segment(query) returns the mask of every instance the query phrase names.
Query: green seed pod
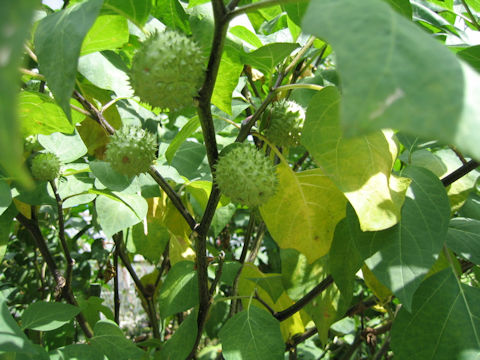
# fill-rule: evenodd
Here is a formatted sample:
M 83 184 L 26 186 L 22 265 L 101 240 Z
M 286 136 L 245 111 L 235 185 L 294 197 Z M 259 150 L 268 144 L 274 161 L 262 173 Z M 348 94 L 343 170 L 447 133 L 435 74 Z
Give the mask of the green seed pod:
M 193 40 L 180 33 L 173 31 L 167 31 L 160 33 L 155 33 L 148 38 L 134 56 L 130 73 L 130 81 L 135 93 L 143 101 L 153 106 L 163 109 L 167 108 L 173 111 L 193 104 L 193 97 L 197 95 L 198 90 L 204 77 L 204 60 L 201 50 Z
M 282 147 L 291 147 L 299 144 L 305 115 L 302 107 L 296 103 L 292 101 L 281 100 L 271 105 L 265 112 L 262 118 L 262 123 L 261 127 L 265 130 L 265 137 L 276 145 Z
M 40 181 L 48 181 L 53 180 L 59 176 L 60 172 L 60 161 L 56 155 L 50 152 L 42 153 L 35 156 L 32 161 L 31 168 L 32 174 L 34 178 Z
M 110 137 L 110 141 L 107 145 L 106 154 L 106 159 L 117 172 L 128 176 L 132 176 L 147 172 L 150 166 L 156 158 L 156 143 L 155 136 L 148 132 L 140 128 L 132 126 L 126 126 L 116 132 Z
M 275 194 L 278 182 L 274 166 L 271 161 L 262 153 L 257 150 L 254 145 L 246 144 L 233 144 L 224 150 L 219 159 L 216 165 L 215 174 L 215 180 L 220 190 L 234 202 L 251 207 L 257 207 L 262 205 L 267 202 L 269 198 Z

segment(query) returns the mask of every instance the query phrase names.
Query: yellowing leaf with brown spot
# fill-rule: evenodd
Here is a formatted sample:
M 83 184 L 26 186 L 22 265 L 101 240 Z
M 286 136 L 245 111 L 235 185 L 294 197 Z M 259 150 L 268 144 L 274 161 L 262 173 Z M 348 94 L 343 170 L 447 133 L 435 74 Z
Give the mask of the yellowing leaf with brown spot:
M 398 148 L 392 131 L 378 131 L 365 136 L 353 138 L 344 138 L 340 124 L 339 110 L 340 96 L 337 89 L 331 87 L 327 87 L 312 98 L 308 109 L 305 124 L 302 135 L 302 143 L 308 150 L 319 167 L 335 184 L 345 195 L 354 208 L 363 231 L 378 231 L 394 226 L 400 219 L 400 211 L 405 198 L 405 193 L 410 183 L 410 179 L 399 177 L 392 174 L 392 168 L 398 152 Z
M 344 196 L 327 176 L 323 175 L 320 169 L 316 169 L 295 173 L 286 165 L 282 163 L 277 168 L 279 183 L 276 195 L 260 208 L 261 213 L 270 233 L 280 248 L 293 248 L 305 254 L 310 263 L 328 253 L 336 224 L 345 216 L 346 208 L 346 200 Z

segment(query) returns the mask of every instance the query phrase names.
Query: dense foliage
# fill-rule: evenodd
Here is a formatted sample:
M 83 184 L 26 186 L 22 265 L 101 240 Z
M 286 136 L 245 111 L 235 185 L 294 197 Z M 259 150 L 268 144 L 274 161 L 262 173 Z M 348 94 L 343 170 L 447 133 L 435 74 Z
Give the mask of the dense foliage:
M 69 0 L 59 1 L 19 0 L 0 3 L 0 359 L 307 359 L 480 359 L 480 193 L 476 160 L 480 160 L 480 8 L 479 0 Z

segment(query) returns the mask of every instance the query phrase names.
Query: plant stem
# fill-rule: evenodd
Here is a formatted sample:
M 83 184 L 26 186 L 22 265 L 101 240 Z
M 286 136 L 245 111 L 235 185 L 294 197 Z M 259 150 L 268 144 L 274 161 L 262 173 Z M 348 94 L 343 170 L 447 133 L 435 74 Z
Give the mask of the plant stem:
M 186 208 L 183 204 L 179 196 L 162 176 L 154 166 L 151 166 L 148 171 L 148 172 L 166 194 L 169 198 L 172 203 L 177 209 L 186 221 L 189 226 L 193 230 L 197 224 L 197 223 L 193 217 Z
M 288 308 L 275 314 L 275 318 L 280 321 L 284 321 L 285 320 L 299 311 L 304 307 L 311 301 L 329 287 L 333 282 L 333 278 L 330 274 L 324 279 L 315 287 L 308 293 L 291 306 Z
M 62 248 L 66 261 L 66 272 L 65 279 L 66 277 L 65 288 L 66 290 L 70 289 L 71 282 L 72 278 L 72 273 L 74 261 L 71 256 L 65 237 L 65 231 L 63 211 L 63 201 L 60 196 L 54 180 L 51 180 L 49 183 L 54 193 L 57 205 L 58 222 L 59 224 L 58 234 Z
M 223 266 L 225 258 L 225 254 L 222 250 L 219 255 L 218 267 L 215 274 L 215 278 L 210 287 L 210 298 L 211 296 L 212 298 L 215 293 L 216 288 L 220 280 L 222 274 Z
M 319 91 L 324 89 L 324 86 L 322 86 L 314 84 L 287 84 L 289 85 L 284 85 L 280 86 L 275 89 L 275 92 L 285 91 L 299 89 L 307 89 Z
M 116 250 L 123 264 L 126 268 L 135 284 L 139 292 L 145 300 L 147 307 L 147 313 L 152 327 L 152 331 L 154 338 L 160 338 L 159 326 L 158 321 L 156 314 L 155 304 L 153 302 L 153 296 L 155 292 L 152 294 L 149 293 L 140 280 L 132 266 L 128 257 L 124 250 L 123 246 L 122 231 L 113 235 L 113 238 L 115 242 Z
M 443 178 L 441 180 L 444 186 L 446 187 L 450 185 L 454 182 L 458 180 L 470 172 L 476 169 L 480 164 L 474 160 L 471 160 Z
M 43 258 L 54 278 L 56 283 L 56 292 L 63 292 L 63 294 L 68 303 L 78 307 L 78 304 L 70 287 L 65 292 L 61 291 L 64 289 L 66 280 L 65 279 L 58 269 L 52 255 L 49 250 L 46 242 L 36 221 L 31 220 L 27 218 L 19 212 L 16 216 L 17 220 L 31 233 Z M 92 338 L 93 333 L 82 312 L 75 316 L 83 332 L 87 338 Z
M 470 19 L 473 26 L 477 28 L 477 30 L 480 30 L 480 25 L 473 14 L 470 8 L 466 2 L 465 0 L 461 0 L 462 3 L 469 16 Z
M 119 271 L 118 262 L 118 251 L 117 247 L 115 247 L 114 256 L 114 269 L 115 273 L 114 278 L 114 320 L 117 324 L 118 326 L 120 323 L 120 303 L 119 288 L 118 269 Z

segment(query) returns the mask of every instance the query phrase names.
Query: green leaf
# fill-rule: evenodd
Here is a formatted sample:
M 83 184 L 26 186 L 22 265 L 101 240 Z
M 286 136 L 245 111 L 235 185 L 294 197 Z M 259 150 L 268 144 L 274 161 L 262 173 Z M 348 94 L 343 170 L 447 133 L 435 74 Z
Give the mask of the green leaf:
M 132 241 L 133 249 L 129 245 L 128 249 L 129 251 L 134 250 L 133 253 L 142 255 L 154 264 L 158 262 L 170 238 L 170 234 L 167 228 L 160 223 L 157 218 L 153 217 L 154 218 L 147 217 L 147 228 L 144 223 L 139 223 L 132 228 Z
M 367 136 L 351 139 L 344 138 L 340 127 L 339 110 L 340 95 L 337 89 L 333 87 L 327 87 L 312 98 L 307 113 L 301 141 L 303 145 L 307 148 L 324 174 L 328 176 L 345 195 L 354 208 L 360 220 L 362 231 L 373 231 L 386 229 L 396 224 L 400 217 L 400 210 L 404 200 L 405 192 L 411 180 L 390 174 L 397 155 L 397 146 L 390 131 L 386 132 L 378 131 Z
M 24 91 L 20 93 L 19 102 L 19 116 L 22 126 L 22 131 L 25 136 L 36 134 L 43 134 L 48 135 L 56 132 L 71 133 L 75 130 L 74 126 L 70 123 L 65 114 L 59 106 L 53 102 L 51 98 L 44 94 Z
M 193 179 L 205 176 L 205 174 L 210 172 L 210 171 L 206 162 L 206 153 L 205 146 L 196 142 L 190 141 L 186 141 L 180 145 L 180 146 L 172 160 L 171 165 L 178 170 L 179 174 L 184 176 L 188 179 Z
M 34 345 L 26 336 L 12 317 L 8 309 L 4 296 L 0 292 L 0 354 L 7 352 L 11 352 L 15 354 L 19 357 L 24 356 L 28 359 L 36 360 L 39 359 L 43 360 L 48 358 L 48 356 L 44 349 L 37 345 Z
M 200 122 L 198 116 L 194 116 L 184 125 L 169 145 L 165 152 L 165 156 L 168 162 L 171 163 L 174 156 L 176 152 L 179 148 L 186 140 L 189 137 L 200 127 Z
M 286 4 L 282 5 L 282 7 L 287 13 L 289 17 L 295 24 L 300 26 L 301 24 L 302 19 L 306 11 L 307 11 L 308 3 L 304 2 L 303 3 L 299 2 L 301 3 Z
M 160 313 L 163 318 L 173 315 L 179 312 L 187 310 L 198 304 L 198 286 L 197 273 L 194 268 L 194 263 L 189 261 L 182 261 L 177 263 L 170 269 L 158 295 Z
M 81 359 L 98 360 L 104 360 L 104 356 L 96 350 L 93 346 L 86 344 L 73 344 L 71 345 L 65 346 L 51 351 L 49 354 L 51 360 L 77 360 Z
M 188 17 L 183 7 L 178 0 L 154 0 L 155 5 L 153 15 L 169 28 L 173 29 L 177 29 L 185 33 L 190 33 L 190 29 L 188 21 Z
M 276 194 L 264 205 L 260 207 L 260 211 L 270 233 L 280 248 L 294 248 L 305 254 L 310 263 L 328 253 L 336 224 L 345 216 L 346 200 L 343 195 L 335 186 L 329 178 L 325 176 L 319 169 L 309 170 L 298 173 L 294 173 L 289 167 L 282 163 L 276 168 L 279 179 L 279 185 Z
M 35 49 L 38 60 L 40 72 L 46 77 L 49 88 L 52 92 L 57 102 L 66 114 L 68 119 L 71 119 L 70 98 L 74 89 L 78 59 L 82 43 L 86 34 L 92 26 L 102 6 L 103 0 L 90 0 L 90 1 L 79 3 L 58 12 L 49 15 L 41 20 L 36 30 L 34 41 Z M 53 37 L 57 41 L 52 41 Z
M 328 41 L 335 51 L 343 92 L 341 106 L 342 124 L 347 137 L 385 128 L 394 128 L 422 137 L 435 138 L 456 145 L 459 150 L 480 158 L 480 135 L 473 130 L 480 126 L 479 103 L 472 94 L 478 94 L 480 85 L 479 75 L 466 65 L 462 65 L 449 50 L 380 0 L 367 0 L 360 2 L 353 0 L 328 0 L 311 2 L 303 22 L 305 31 Z
M 282 276 L 281 274 L 268 273 L 263 277 L 247 278 L 256 284 L 266 291 L 275 303 L 284 291 Z
M 5 212 L 10 205 L 12 201 L 11 191 L 10 187 L 5 181 L 1 180 L 0 181 L 0 216 Z
M 478 220 L 480 220 L 480 196 L 474 192 L 472 192 L 461 209 L 460 208 L 459 215 L 462 217 L 470 218 Z
M 278 42 L 265 45 L 252 52 L 247 54 L 244 58 L 246 63 L 251 65 L 264 73 L 268 73 L 278 64 L 294 51 L 298 46 L 298 44 L 290 43 L 282 43 Z
M 255 306 L 250 306 L 245 310 L 241 311 L 228 320 L 221 330 L 219 335 L 222 346 L 222 354 L 226 360 L 240 360 L 244 359 L 255 360 L 271 360 L 283 359 L 285 345 L 281 335 L 279 322 L 270 314 L 264 310 L 260 309 Z
M 377 278 L 395 294 L 407 309 L 411 309 L 412 299 L 414 293 L 436 260 L 445 240 L 450 216 L 450 208 L 444 187 L 435 175 L 423 168 L 409 167 L 401 174 L 411 178 L 412 182 L 406 196 L 405 203 L 402 209 L 401 220 L 395 227 L 378 233 L 374 241 L 385 244 L 380 250 L 365 262 Z
M 20 88 L 20 75 L 18 70 L 24 51 L 24 44 L 31 26 L 34 10 L 41 1 L 35 0 L 23 0 L 11 2 L 3 0 L 0 4 L 0 22 L 4 30 L 0 32 L 0 109 L 0 150 L 0 164 L 10 176 L 16 177 L 25 185 L 31 185 L 31 180 L 22 165 L 22 145 L 20 140 L 16 106 L 17 104 L 17 95 Z
M 98 216 L 97 220 L 107 237 L 110 237 L 114 234 L 138 223 L 144 219 L 147 213 L 148 205 L 146 201 L 143 197 L 134 194 L 128 195 L 126 194 L 114 193 L 115 196 L 109 196 L 101 195 L 97 197 L 95 204 L 95 208 L 97 212 Z M 114 199 L 116 195 L 119 199 Z
M 73 162 L 87 153 L 87 149 L 81 138 L 76 130 L 74 134 L 68 135 L 63 134 L 58 132 L 48 135 L 39 135 L 38 138 L 39 143 L 47 150 L 57 155 L 61 162 L 66 163 Z
M 7 250 L 7 246 L 10 240 L 11 229 L 14 217 L 18 214 L 18 211 L 13 203 L 0 215 L 0 264 Z
M 135 346 L 133 342 L 125 338 L 124 334 L 117 324 L 110 320 L 101 320 L 94 326 L 94 336 L 90 340 L 91 345 L 99 352 L 107 356 L 109 360 L 124 360 L 141 359 L 144 354 L 142 350 Z
M 412 18 L 412 6 L 409 0 L 383 0 L 385 1 L 396 11 L 407 18 L 410 19 Z
M 395 354 L 395 359 L 424 360 L 479 359 L 480 353 L 480 301 L 480 289 L 461 284 L 451 269 L 447 269 L 432 276 L 424 281 L 415 294 L 411 314 L 403 307 L 396 317 L 392 330 L 392 348 Z
M 129 41 L 129 34 L 127 21 L 125 17 L 116 15 L 103 15 L 98 17 L 95 22 L 86 35 L 81 48 L 80 56 L 99 51 L 108 50 L 114 50 L 121 47 L 121 46 Z
M 345 298 L 346 303 L 350 303 L 353 295 L 355 280 L 355 275 L 362 266 L 364 260 L 375 252 L 369 247 L 378 232 L 364 232 L 362 231 L 356 214 L 351 206 L 347 205 L 347 216 L 336 226 L 333 240 L 329 256 L 329 264 L 330 272 L 342 294 Z
M 232 95 L 239 81 L 239 77 L 243 70 L 243 64 L 240 55 L 233 49 L 227 47 L 221 57 L 219 70 L 212 97 L 212 103 L 227 114 L 232 115 Z
M 408 162 L 412 165 L 424 167 L 431 171 L 440 178 L 442 178 L 450 173 L 451 173 L 463 165 L 461 161 L 455 153 L 455 152 L 449 149 L 442 149 L 433 153 L 433 152 L 423 149 L 412 153 Z M 452 213 L 458 210 L 465 202 L 469 194 L 473 189 L 479 174 L 477 171 L 472 171 L 456 181 L 447 188 L 447 193 L 449 197 L 451 209 Z
M 104 299 L 94 296 L 90 296 L 87 300 L 79 297 L 77 300 L 80 308 L 87 321 L 92 327 L 101 319 L 99 314 L 103 314 L 107 319 L 114 321 L 114 314 L 110 308 L 102 304 L 104 301 Z
M 152 5 L 152 0 L 137 0 L 133 1 L 129 0 L 105 0 L 104 4 L 104 8 L 112 11 L 125 17 L 130 20 L 138 26 L 144 25 L 149 16 Z
M 477 46 L 472 46 L 458 52 L 457 51 L 457 56 L 461 59 L 466 62 L 470 65 L 478 72 L 480 72 L 480 45 L 475 45 Z
M 80 311 L 78 307 L 68 304 L 56 302 L 55 303 L 42 301 L 38 301 L 28 306 L 28 308 L 22 313 L 22 329 L 30 329 L 40 331 L 48 331 L 56 329 L 64 325 L 73 319 Z
M 257 48 L 261 47 L 263 45 L 261 41 L 256 34 L 251 31 L 245 27 L 243 26 L 238 25 L 230 28 L 229 29 L 229 33 L 236 36 L 254 47 Z
M 98 52 L 89 54 L 81 57 L 78 64 L 78 71 L 93 84 L 102 89 L 110 90 L 115 92 L 118 97 L 129 97 L 133 96 L 133 91 L 129 83 L 129 79 L 127 74 L 128 70 L 119 55 L 110 51 L 105 51 L 101 53 Z
M 478 265 L 480 264 L 480 221 L 478 220 L 462 218 L 452 218 L 450 222 L 447 235 L 447 246 L 456 253 L 468 260 L 473 262 Z
M 160 351 L 158 358 L 165 360 L 187 359 L 188 355 L 192 351 L 196 338 L 198 330 L 197 319 L 197 310 L 194 310 L 181 324 L 169 340 L 165 342 Z
M 92 172 L 95 177 L 99 182 L 110 190 L 115 191 L 120 191 L 126 194 L 133 194 L 137 193 L 140 189 L 138 182 L 137 177 L 129 177 L 125 175 L 121 174 L 114 170 L 108 162 L 95 160 L 90 163 L 90 168 Z

